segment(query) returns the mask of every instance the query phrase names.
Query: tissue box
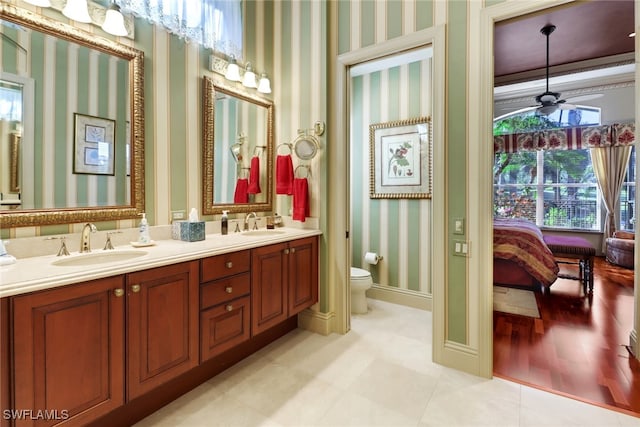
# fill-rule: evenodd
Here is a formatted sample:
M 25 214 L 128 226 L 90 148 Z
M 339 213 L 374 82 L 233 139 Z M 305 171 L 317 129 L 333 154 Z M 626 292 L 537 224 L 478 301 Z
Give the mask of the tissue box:
M 205 240 L 205 222 L 203 221 L 189 222 L 191 221 L 177 221 L 173 223 L 172 230 L 172 238 L 178 240 L 192 242 Z

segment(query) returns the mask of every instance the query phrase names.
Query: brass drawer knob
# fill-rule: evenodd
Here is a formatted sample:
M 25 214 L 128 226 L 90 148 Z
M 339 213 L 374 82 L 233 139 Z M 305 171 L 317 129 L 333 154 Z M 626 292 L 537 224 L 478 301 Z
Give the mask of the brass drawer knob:
M 290 251 L 288 250 L 290 249 L 284 249 L 284 251 L 283 251 L 285 255 L 288 255 Z
M 231 286 L 227 286 L 225 289 L 225 292 L 229 294 L 231 294 L 233 292 L 233 288 Z
M 231 311 L 233 310 L 233 306 L 230 304 L 229 303 L 226 307 L 226 311 L 230 312 Z
M 295 248 L 291 248 L 290 250 L 291 254 L 294 254 L 296 250 Z
M 231 261 L 227 261 L 225 264 L 226 268 L 231 269 L 233 267 L 233 263 Z
M 124 290 L 122 288 L 118 288 L 114 290 L 114 295 L 117 297 L 122 297 L 124 294 Z
M 141 288 L 139 284 L 134 284 L 136 285 L 132 285 L 131 290 L 132 292 L 137 293 L 139 292 Z

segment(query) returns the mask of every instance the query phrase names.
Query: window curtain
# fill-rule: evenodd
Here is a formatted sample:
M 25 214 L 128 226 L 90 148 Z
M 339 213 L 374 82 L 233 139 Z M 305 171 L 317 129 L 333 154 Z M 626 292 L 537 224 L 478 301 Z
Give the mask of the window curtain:
M 242 5 L 241 0 L 116 0 L 122 11 L 128 12 L 162 26 L 171 33 L 188 41 L 197 43 L 203 46 L 228 55 L 232 55 L 239 59 L 242 58 Z
M 598 185 L 602 193 L 604 203 L 607 212 L 604 229 L 604 236 L 602 244 L 602 251 L 606 254 L 606 238 L 610 237 L 616 229 L 615 213 L 615 209 L 618 204 L 620 194 L 631 152 L 631 145 L 614 147 L 610 146 L 605 147 L 591 148 L 590 153 Z
M 494 136 L 494 153 L 514 153 L 522 151 L 551 150 L 566 150 L 613 146 L 625 146 L 635 143 L 635 122 L 605 125 L 550 129 L 537 131 Z

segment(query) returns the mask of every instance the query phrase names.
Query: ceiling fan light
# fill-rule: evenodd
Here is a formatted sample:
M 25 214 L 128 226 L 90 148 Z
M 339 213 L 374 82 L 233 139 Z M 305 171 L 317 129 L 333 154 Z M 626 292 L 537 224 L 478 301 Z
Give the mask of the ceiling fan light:
M 86 0 L 67 0 L 66 4 L 62 11 L 65 16 L 74 21 L 86 23 L 91 23 L 91 18 L 88 12 L 88 6 Z
M 538 113 L 539 114 L 547 116 L 553 113 L 557 110 L 558 106 L 556 105 L 546 105 L 546 106 L 539 107 L 537 111 Z
M 120 7 L 113 1 L 107 10 L 104 22 L 102 26 L 103 30 L 108 33 L 117 36 L 126 36 L 128 32 L 124 24 L 124 17 L 120 11 Z

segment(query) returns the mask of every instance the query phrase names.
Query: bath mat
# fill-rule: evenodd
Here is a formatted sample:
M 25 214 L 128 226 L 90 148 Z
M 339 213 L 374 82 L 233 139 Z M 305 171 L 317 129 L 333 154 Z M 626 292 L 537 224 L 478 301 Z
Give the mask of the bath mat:
M 521 315 L 530 317 L 539 318 L 540 316 L 536 301 L 535 294 L 531 291 L 497 286 L 493 286 L 493 306 L 494 310 L 507 313 Z

